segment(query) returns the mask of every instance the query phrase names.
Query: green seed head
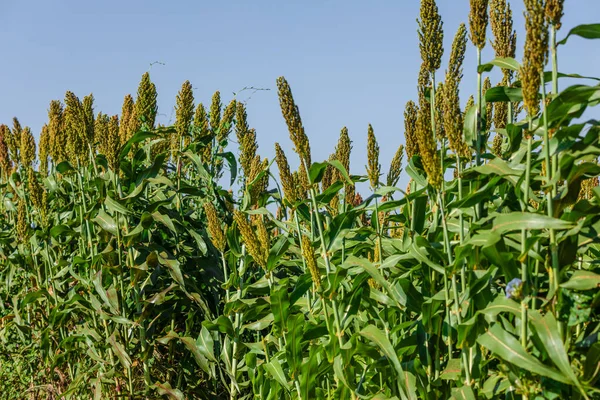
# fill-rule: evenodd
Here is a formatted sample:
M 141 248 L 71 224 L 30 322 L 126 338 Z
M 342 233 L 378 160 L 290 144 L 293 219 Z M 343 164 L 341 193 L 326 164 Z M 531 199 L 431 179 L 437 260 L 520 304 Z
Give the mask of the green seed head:
M 210 112 L 209 116 L 210 122 L 210 127 L 215 133 L 220 126 L 221 118 L 222 105 L 221 101 L 220 92 L 216 91 L 213 95 L 210 108 Z
M 36 155 L 36 145 L 34 137 L 29 127 L 25 127 L 21 132 L 20 156 L 20 160 L 23 167 L 27 168 L 31 168 Z
M 395 186 L 399 180 L 402 169 L 402 161 L 404 153 L 404 146 L 400 145 L 397 150 L 391 162 L 389 170 L 387 177 L 387 186 Z
M 367 140 L 368 159 L 367 174 L 369 178 L 370 184 L 373 189 L 377 188 L 379 185 L 379 181 L 381 166 L 379 162 L 379 146 L 376 140 L 372 126 L 369 123 L 368 132 L 368 142 Z
M 467 38 L 467 30 L 465 25 L 461 23 L 454 38 L 444 85 L 444 95 L 442 100 L 443 120 L 444 130 L 449 141 L 449 145 L 452 151 L 460 156 L 466 156 L 468 151 L 468 147 L 464 141 L 463 136 L 463 117 L 460 104 L 459 93 L 459 88 L 463 75 L 463 65 L 466 48 Z
M 258 148 L 258 144 L 256 140 L 256 132 L 254 129 L 250 129 L 247 122 L 247 116 L 244 103 L 240 102 L 236 102 L 235 119 L 235 130 L 240 150 L 239 161 L 245 176 L 248 176 L 252 161 L 256 155 Z
M 302 256 L 311 275 L 313 282 L 319 292 L 321 285 L 321 275 L 318 268 L 314 249 L 312 244 L 310 240 L 306 235 L 302 235 Z
M 147 72 L 142 75 L 141 81 L 138 86 L 137 97 L 135 104 L 136 123 L 138 123 L 137 118 L 145 118 L 145 123 L 150 129 L 154 129 L 158 110 L 157 103 L 157 93 L 156 86 L 151 82 L 149 73 Z M 134 133 L 138 130 L 135 128 Z
M 525 22 L 526 32 L 524 58 L 520 72 L 521 81 L 522 81 L 524 107 L 529 116 L 535 116 L 539 111 L 539 92 L 541 84 L 541 76 L 545 64 L 546 56 L 548 49 L 548 32 L 546 20 L 544 17 L 544 0 L 525 0 Z
M 190 82 L 186 80 L 183 84 L 176 98 L 176 120 L 175 124 L 176 134 L 172 135 L 171 140 L 171 150 L 175 152 L 180 150 L 180 146 L 185 146 L 189 139 L 188 135 L 194 114 L 194 99 L 192 86 Z
M 284 198 L 289 204 L 294 204 L 298 200 L 297 196 L 297 192 L 296 183 L 292 174 L 290 171 L 290 169 L 287 158 L 283 150 L 278 143 L 275 143 L 276 161 L 280 174 L 280 179 L 283 192 Z
M 436 139 L 441 142 L 446 138 L 446 134 L 444 124 L 443 122 L 444 118 L 444 111 L 443 106 L 445 94 L 445 87 L 444 83 L 440 82 L 436 90 L 435 95 L 435 120 L 434 118 L 436 129 Z
M 509 57 L 514 58 L 516 50 L 516 40 L 517 36 L 516 32 L 513 28 L 513 24 L 512 11 L 510 5 L 507 0 L 491 0 L 490 7 L 490 24 L 494 39 L 491 44 L 495 52 L 495 56 L 504 58 Z M 512 76 L 512 71 L 507 69 L 503 69 L 503 73 L 511 78 Z
M 486 132 L 489 132 L 491 128 L 493 116 L 493 103 L 489 102 L 486 103 L 485 124 L 486 122 L 485 128 Z M 491 87 L 491 82 L 488 76 L 486 78 L 483 84 L 482 90 L 482 94 L 485 98 L 485 94 Z
M 217 139 L 219 143 L 220 143 L 227 139 L 229 134 L 231 130 L 235 115 L 236 107 L 236 100 L 232 100 L 227 106 L 224 111 L 219 127 Z
M 49 131 L 48 126 L 44 124 L 41 131 L 40 136 L 38 153 L 39 165 L 39 171 L 43 176 L 47 176 L 48 172 L 49 143 L 50 143 Z
M 225 250 L 226 244 L 226 238 L 219 219 L 216 209 L 212 203 L 208 202 L 204 204 L 204 210 L 206 214 L 207 218 L 208 231 L 211 241 L 217 250 L 219 250 L 222 254 Z
M 418 24 L 419 46 L 422 60 L 426 68 L 429 72 L 433 72 L 440 68 L 443 51 L 443 24 L 435 0 L 421 0 L 420 15 L 420 19 L 417 20 Z
M 121 117 L 121 121 L 119 129 L 120 142 L 124 144 L 132 137 L 135 132 L 135 126 L 137 123 L 137 117 L 135 114 L 135 104 L 132 96 L 129 94 L 125 96 L 122 107 Z
M 488 0 L 470 0 L 470 12 L 469 16 L 470 34 L 470 38 L 472 42 L 478 49 L 482 49 L 485 47 L 486 39 L 486 33 L 488 21 Z
M 296 149 L 294 149 L 302 161 L 304 165 L 309 166 L 311 165 L 311 156 L 309 140 L 305 133 L 302 123 L 298 107 L 295 103 L 290 86 L 283 76 L 277 79 L 278 93 L 281 109 L 289 131 L 290 137 Z
M 10 133 L 9 128 L 5 125 L 0 125 L 0 177 L 6 177 L 12 168 L 12 162 L 10 158 L 9 149 L 7 142 L 7 138 Z
M 419 146 L 419 152 L 421 156 L 424 169 L 427 174 L 429 182 L 434 188 L 440 188 L 442 180 L 441 171 L 441 166 L 438 153 L 431 126 L 430 113 L 430 106 L 428 102 L 425 102 L 418 110 L 416 128 L 416 135 Z
M 559 30 L 561 27 L 561 20 L 564 14 L 564 0 L 546 0 L 545 9 L 545 14 L 547 19 L 549 23 L 555 26 L 556 30 Z
M 408 101 L 405 107 L 404 116 L 405 138 L 405 146 L 408 160 L 412 159 L 413 155 L 418 154 L 418 141 L 416 137 L 416 125 L 417 115 L 418 109 L 416 105 L 413 101 Z

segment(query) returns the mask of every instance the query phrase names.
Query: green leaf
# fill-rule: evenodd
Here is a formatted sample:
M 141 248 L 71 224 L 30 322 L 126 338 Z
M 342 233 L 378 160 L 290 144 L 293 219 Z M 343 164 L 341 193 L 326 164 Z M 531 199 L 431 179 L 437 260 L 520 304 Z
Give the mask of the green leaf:
M 585 24 L 579 25 L 571 29 L 565 38 L 558 42 L 557 45 L 562 45 L 566 44 L 569 37 L 573 35 L 581 37 L 587 39 L 600 39 L 600 24 L 596 23 L 597 24 Z
M 354 184 L 351 179 L 348 173 L 348 172 L 340 161 L 336 160 L 329 160 L 331 161 L 327 161 L 327 163 L 335 168 L 340 172 L 342 176 L 346 181 L 347 184 L 352 185 Z
M 576 270 L 568 281 L 560 285 L 561 287 L 569 289 L 580 290 L 587 290 L 598 289 L 600 286 L 600 275 L 594 273 L 590 271 L 580 270 Z
M 490 72 L 493 68 L 495 66 L 505 69 L 515 71 L 519 71 L 521 65 L 513 58 L 505 58 L 499 57 L 494 59 L 488 63 L 480 65 L 478 68 L 478 72 L 481 73 L 486 72 Z
M 197 345 L 200 351 L 205 357 L 214 362 L 218 362 L 214 354 L 214 341 L 210 332 L 205 326 L 202 326 L 201 331 L 196 342 Z
M 576 386 L 583 391 L 577 377 L 571 367 L 566 350 L 562 341 L 559 331 L 558 325 L 556 320 L 551 312 L 547 313 L 543 318 L 538 310 L 529 310 L 529 320 L 548 355 L 553 362 L 566 377 Z
M 475 395 L 471 386 L 463 386 L 461 387 L 452 389 L 452 398 L 450 399 L 459 400 L 474 400 L 478 399 L 475 396 Z
M 416 395 L 414 386 L 415 384 L 415 377 L 409 373 L 404 371 L 396 353 L 394 348 L 385 334 L 374 325 L 370 325 L 360 331 L 360 335 L 375 343 L 384 354 L 395 369 L 403 398 L 416 399 Z
M 230 181 L 230 185 L 233 185 L 237 176 L 237 163 L 236 158 L 234 154 L 230 152 L 225 152 L 223 153 L 218 153 L 215 155 L 225 158 L 229 165 L 229 167 L 231 175 Z
M 104 211 L 105 210 L 100 209 L 93 221 L 97 224 L 104 230 L 116 236 L 117 234 L 117 227 L 116 223 L 113 218 Z
M 477 137 L 477 105 L 474 105 L 466 111 L 464 117 L 464 131 L 465 143 L 469 144 L 473 143 Z
M 497 86 L 489 89 L 485 92 L 485 98 L 486 102 L 490 103 L 497 102 L 517 102 L 523 100 L 523 94 L 521 88 L 517 88 L 501 86 Z
M 185 395 L 178 389 L 173 389 L 169 382 L 161 383 L 158 382 L 153 385 L 161 396 L 168 396 L 170 400 L 185 400 Z
M 558 371 L 543 364 L 531 355 L 526 352 L 517 339 L 501 328 L 500 324 L 496 324 L 485 334 L 477 339 L 478 343 L 485 347 L 501 359 L 533 373 L 550 378 L 563 383 L 571 383 L 568 378 Z
M 265 368 L 270 375 L 286 389 L 289 391 L 291 386 L 286 377 L 280 362 L 278 359 L 272 359 L 271 362 L 265 364 Z
M 194 358 L 202 370 L 207 373 L 210 373 L 210 369 L 206 357 L 202 353 L 199 346 L 198 346 L 196 341 L 190 337 L 180 337 L 179 339 L 183 342 L 185 346 L 192 354 Z
M 309 180 L 311 184 L 315 184 L 320 182 L 322 179 L 324 175 L 326 169 L 328 165 L 328 162 L 320 162 L 322 163 L 315 162 L 310 166 L 309 171 Z
M 121 344 L 116 341 L 114 333 L 108 339 L 108 341 L 112 347 L 114 353 L 117 357 L 125 369 L 129 369 L 131 366 L 131 360 L 125 349 L 122 344 Z
M 301 343 L 303 336 L 303 326 L 305 322 L 304 314 L 297 314 L 289 318 L 287 322 L 287 335 L 286 352 L 288 364 L 289 365 L 292 378 L 296 377 L 301 366 L 302 362 L 302 350 Z
M 500 214 L 496 216 L 491 231 L 501 234 L 512 231 L 519 231 L 523 229 L 528 230 L 536 230 L 547 229 L 562 230 L 571 228 L 573 226 L 570 222 L 540 214 L 520 212 L 514 212 L 506 214 Z
M 271 302 L 271 308 L 274 318 L 274 322 L 275 326 L 279 328 L 279 332 L 283 332 L 285 331 L 289 313 L 289 299 L 286 285 L 282 285 L 278 288 L 274 286 L 271 290 L 271 294 L 270 298 Z

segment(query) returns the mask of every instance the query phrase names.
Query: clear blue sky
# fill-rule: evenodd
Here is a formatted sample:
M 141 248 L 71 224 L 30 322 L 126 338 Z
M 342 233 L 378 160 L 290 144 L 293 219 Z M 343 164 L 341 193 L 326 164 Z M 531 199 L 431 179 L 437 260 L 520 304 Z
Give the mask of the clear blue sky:
M 310 139 L 315 160 L 325 159 L 332 152 L 341 128 L 347 125 L 353 142 L 352 173 L 364 172 L 367 124 L 372 123 L 381 148 L 382 170 L 386 171 L 397 146 L 403 142 L 403 113 L 405 102 L 416 97 L 416 79 L 420 63 L 417 34 L 418 0 L 339 0 L 317 1 L 234 0 L 208 1 L 124 0 L 83 1 L 79 0 L 33 1 L 0 0 L 0 123 L 10 124 L 14 115 L 37 134 L 46 120 L 50 99 L 63 99 L 67 89 L 81 97 L 93 91 L 96 110 L 111 114 L 119 113 L 124 95 L 135 92 L 141 75 L 157 60 L 165 65 L 155 64 L 150 71 L 159 93 L 159 123 L 173 121 L 175 97 L 183 81 L 190 80 L 194 86 L 196 99 L 208 104 L 214 90 L 221 90 L 224 104 L 238 91 L 247 86 L 272 89 L 255 93 L 243 92 L 237 98 L 248 101 L 249 122 L 257 131 L 261 155 L 272 157 L 276 140 L 291 153 L 288 133 L 279 109 L 275 81 L 278 76 L 284 75 L 290 83 Z M 573 38 L 560 52 L 560 69 L 564 72 L 596 76 L 600 62 L 600 42 Z M 442 78 L 452 39 L 460 22 L 468 22 L 468 0 L 437 0 L 444 23 L 446 53 L 438 79 Z M 568 0 L 560 38 L 577 24 L 600 22 L 600 0 Z M 469 44 L 461 96 L 463 103 L 475 87 L 475 51 Z M 518 33 L 518 59 L 522 58 L 523 36 L 522 0 L 511 0 Z M 484 49 L 483 61 L 493 59 L 493 52 L 489 45 Z

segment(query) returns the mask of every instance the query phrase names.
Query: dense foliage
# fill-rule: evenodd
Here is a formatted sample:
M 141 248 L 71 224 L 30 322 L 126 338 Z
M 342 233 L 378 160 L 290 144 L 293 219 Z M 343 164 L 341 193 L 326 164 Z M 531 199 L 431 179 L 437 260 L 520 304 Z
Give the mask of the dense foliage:
M 510 5 L 504 0 L 472 0 L 468 27 L 462 24 L 455 36 L 443 83 L 434 81 L 443 52 L 441 19 L 434 0 L 422 0 L 418 34 L 423 62 L 418 81 L 419 98 L 405 107 L 405 146 L 400 146 L 386 174 L 382 174 L 375 131 L 369 125 L 366 175 L 350 175 L 351 140 L 345 127 L 329 160 L 313 163 L 308 136 L 286 79 L 277 79 L 280 104 L 300 166 L 293 172 L 281 147 L 277 143 L 275 164 L 258 156 L 257 133 L 247 125 L 245 104 L 234 100 L 224 107 L 217 91 L 208 109 L 194 102 L 191 84 L 185 82 L 177 98 L 175 126 L 155 126 L 157 91 L 148 74 L 143 75 L 136 98 L 125 96 L 121 117 L 94 113 L 92 95 L 81 99 L 68 91 L 63 102 L 53 100 L 37 148 L 31 131 L 16 120 L 0 127 L 0 398 L 182 398 L 343 399 L 599 398 L 600 356 L 600 234 L 599 143 L 600 121 L 581 119 L 587 109 L 600 104 L 600 85 L 575 84 L 559 92 L 557 83 L 580 77 L 557 72 L 557 39 L 563 1 L 526 0 L 525 60 L 514 60 L 516 41 Z M 478 52 L 477 92 L 463 110 L 458 94 L 468 37 Z M 600 24 L 574 27 L 560 45 L 572 35 L 600 39 Z M 497 57 L 485 65 L 480 61 L 489 22 L 493 35 L 492 46 Z M 406 190 L 397 187 L 404 155 L 410 182 Z M 500 67 L 503 80 L 493 88 L 485 75 Z M 372 192 L 363 198 L 355 187 L 362 181 Z

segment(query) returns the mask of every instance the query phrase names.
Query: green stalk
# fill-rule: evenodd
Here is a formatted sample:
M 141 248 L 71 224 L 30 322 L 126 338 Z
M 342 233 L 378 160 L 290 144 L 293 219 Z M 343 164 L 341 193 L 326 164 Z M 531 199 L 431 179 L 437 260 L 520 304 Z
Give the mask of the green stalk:
M 558 64 L 557 49 L 556 34 L 557 30 L 555 25 L 551 23 L 550 30 L 550 43 L 551 49 L 552 71 L 552 92 L 554 97 L 558 95 Z M 553 154 L 552 157 L 553 172 L 555 176 L 558 171 L 558 154 Z M 556 185 L 554 185 L 552 195 L 555 196 L 556 194 Z
M 479 66 L 481 66 L 481 50 L 478 46 L 477 51 L 477 66 L 478 64 L 477 82 L 476 105 L 477 109 L 476 126 L 477 126 L 476 141 L 476 166 L 481 166 L 482 136 L 483 136 L 481 130 L 482 126 L 481 119 L 482 113 L 485 111 L 481 108 L 483 107 L 482 100 L 482 74 L 479 70 Z M 481 202 L 476 205 L 476 214 L 475 221 L 481 218 L 483 213 L 483 203 Z
M 553 168 L 557 168 L 556 166 L 557 162 L 550 164 L 550 157 L 549 132 L 548 118 L 546 110 L 546 94 L 544 78 L 544 73 L 541 74 L 542 84 L 542 102 L 544 109 L 543 115 L 544 133 L 544 154 L 546 166 L 546 182 L 547 184 L 551 182 L 553 177 L 552 172 Z M 556 293 L 560 284 L 560 269 L 558 257 L 558 250 L 555 232 L 554 228 L 549 230 L 550 238 L 550 245 L 552 269 L 551 289 Z M 556 183 L 553 183 L 552 191 L 546 190 L 547 208 L 548 216 L 554 217 L 553 196 L 557 191 Z M 559 333 L 562 335 L 564 331 L 564 324 L 560 321 L 558 324 Z M 554 53 L 557 51 L 554 48 Z
M 239 312 L 235 312 L 235 317 L 234 327 L 235 337 L 233 338 L 232 353 L 232 371 L 231 369 L 232 380 L 230 386 L 230 399 L 233 400 L 237 399 L 236 378 L 237 369 L 238 365 L 238 361 L 236 355 L 239 343 L 239 336 L 242 322 L 243 318 L 243 314 Z M 237 296 L 240 300 L 242 296 L 242 289 L 243 281 L 240 275 L 238 290 L 237 288 Z M 245 257 L 246 251 L 245 245 L 242 245 L 242 256 L 240 260 L 240 269 L 243 269 L 243 265 Z M 271 286 L 271 281 L 269 278 L 269 285 Z
M 521 305 L 521 321 L 520 338 L 521 344 L 526 350 L 527 342 L 527 299 L 526 292 L 528 288 L 528 258 L 526 254 L 523 254 L 523 260 L 521 264 L 521 278 L 523 291 Z M 529 191 L 531 179 L 531 168 L 532 136 L 531 130 L 528 135 L 527 144 L 525 187 L 524 199 L 522 204 L 523 212 L 527 212 L 529 201 Z M 526 245 L 527 233 L 526 229 L 522 229 L 521 234 L 521 252 L 526 253 Z M 532 117 L 529 115 L 529 131 L 532 127 Z
M 450 243 L 444 207 L 443 197 L 438 191 L 438 203 L 439 203 L 443 229 L 445 246 L 447 249 L 448 265 L 452 266 L 454 263 L 452 251 Z M 454 295 L 454 308 L 459 326 L 462 322 L 462 318 L 459 307 L 460 303 L 457 287 L 456 275 L 452 274 L 452 283 Z M 461 354 L 463 360 L 465 376 L 465 384 L 471 386 L 470 365 L 465 349 L 462 349 Z

